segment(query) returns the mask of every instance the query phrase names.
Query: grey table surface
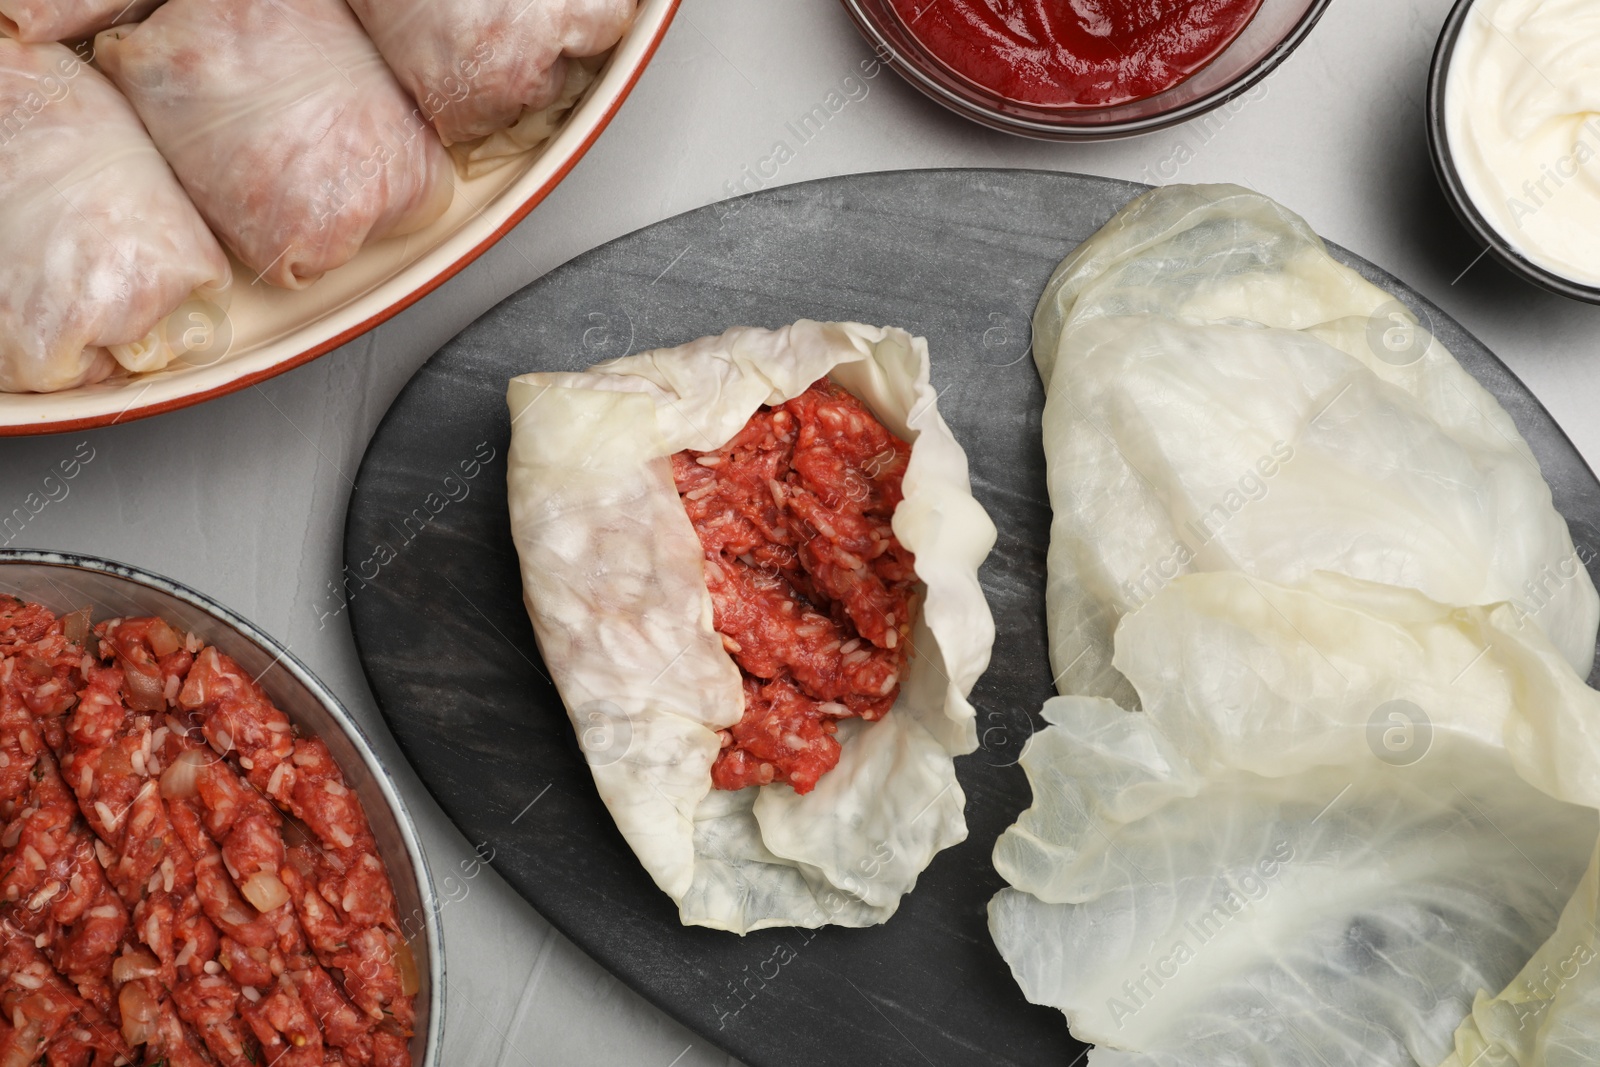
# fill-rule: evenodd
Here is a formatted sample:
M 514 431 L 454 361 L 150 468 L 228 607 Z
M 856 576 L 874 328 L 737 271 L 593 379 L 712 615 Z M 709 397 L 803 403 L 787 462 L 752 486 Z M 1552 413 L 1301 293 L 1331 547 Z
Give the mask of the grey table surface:
M 1480 337 L 1531 387 L 1593 465 L 1600 459 L 1600 361 L 1593 357 L 1600 310 L 1549 296 L 1510 277 L 1462 233 L 1437 190 L 1427 159 L 1422 112 L 1426 67 L 1450 0 L 1337 0 L 1303 47 L 1230 112 L 1141 138 L 1097 145 L 1051 145 L 991 133 L 948 114 L 886 72 L 863 80 L 861 64 L 871 53 L 835 0 L 686 0 L 660 51 L 606 134 L 548 200 L 474 265 L 386 325 L 302 369 L 195 409 L 98 432 L 0 443 L 0 514 L 10 514 L 64 458 L 93 455 L 71 486 L 15 535 L 0 530 L 0 544 L 93 553 L 155 569 L 215 596 L 281 639 L 340 695 L 375 738 L 416 815 L 441 896 L 450 976 L 444 1063 L 458 1065 L 705 1067 L 729 1058 L 654 1009 L 566 941 L 480 862 L 495 843 L 467 841 L 442 814 L 401 757 L 371 699 L 337 594 L 344 514 L 354 473 L 372 431 L 395 394 L 431 353 L 495 302 L 580 252 L 654 221 L 755 187 L 860 171 L 944 166 L 1009 166 L 1078 171 L 1151 182 L 1235 181 L 1284 201 L 1326 236 L 1405 279 Z M 849 102 L 804 144 L 788 125 L 836 90 Z M 781 141 L 789 150 L 773 178 L 760 175 Z

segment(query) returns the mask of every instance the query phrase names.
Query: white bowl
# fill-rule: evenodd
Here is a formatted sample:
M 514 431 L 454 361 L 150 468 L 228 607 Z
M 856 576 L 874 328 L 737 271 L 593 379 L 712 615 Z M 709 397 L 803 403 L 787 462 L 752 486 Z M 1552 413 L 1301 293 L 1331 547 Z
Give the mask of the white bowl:
M 1511 238 L 1490 221 L 1490 214 L 1479 207 L 1456 163 L 1455 151 L 1450 143 L 1446 104 L 1456 46 L 1476 0 L 1458 0 L 1443 24 L 1429 71 L 1425 110 L 1426 130 L 1430 156 L 1437 179 L 1452 210 L 1465 229 L 1512 273 L 1553 293 L 1592 304 L 1600 304 L 1600 287 L 1563 275 L 1527 256 Z
M 548 144 L 525 158 L 473 180 L 456 179 L 456 196 L 446 215 L 424 231 L 371 244 L 347 265 L 329 273 L 305 290 L 289 291 L 247 282 L 251 275 L 240 267 L 225 322 L 231 337 L 222 356 L 52 394 L 0 394 L 0 437 L 73 431 L 133 420 L 178 409 L 239 390 L 315 359 L 384 322 L 453 276 L 507 233 L 555 188 L 604 130 L 633 87 L 664 36 L 681 0 L 642 0 L 633 26 L 613 51 L 599 77 Z
M 0 550 L 0 592 L 42 605 L 60 614 L 90 605 L 96 621 L 119 616 L 156 615 L 212 644 L 256 678 L 272 700 L 303 733 L 324 740 L 364 809 L 394 888 L 398 915 L 417 964 L 416 1029 L 410 1046 L 415 1067 L 439 1067 L 444 1027 L 445 970 L 439 907 L 413 820 L 367 738 L 336 697 L 278 642 L 215 601 L 159 575 L 107 560 L 65 554 L 19 550 Z

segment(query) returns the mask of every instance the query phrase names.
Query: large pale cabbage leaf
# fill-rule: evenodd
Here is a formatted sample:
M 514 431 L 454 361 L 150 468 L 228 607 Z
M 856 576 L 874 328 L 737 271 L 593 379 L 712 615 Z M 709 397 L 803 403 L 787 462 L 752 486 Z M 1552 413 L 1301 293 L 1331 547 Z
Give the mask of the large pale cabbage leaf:
M 1534 459 L 1506 412 L 1394 298 L 1334 260 L 1305 222 L 1267 198 L 1234 186 L 1169 186 L 1137 198 L 1057 268 L 1034 314 L 1034 353 L 1047 393 L 1043 426 L 1053 518 L 1047 591 L 1052 665 L 1060 693 L 1106 696 L 1131 705 L 1133 691 L 1110 663 L 1115 622 L 1181 573 L 1232 570 L 1291 584 L 1320 569 L 1416 589 L 1454 607 L 1513 601 L 1583 676 L 1592 664 L 1600 603 Z
M 1049 727 L 1031 740 L 1023 758 L 1035 802 L 996 844 L 995 865 L 1012 885 L 990 904 L 990 930 L 1028 999 L 1062 1009 L 1076 1037 L 1096 1044 L 1090 1064 L 1434 1066 L 1450 1052 L 1453 1033 L 1480 990 L 1501 988 L 1553 931 L 1595 845 L 1600 781 L 1600 703 L 1543 635 L 1508 606 L 1452 609 L 1409 591 L 1321 573 L 1290 589 L 1235 571 L 1179 577 L 1121 622 L 1114 663 L 1142 698 L 1143 713 L 1128 712 L 1102 697 L 1057 697 L 1045 706 Z
M 673 349 L 640 353 L 575 373 L 535 373 L 512 380 L 507 396 L 513 421 L 508 482 L 511 518 L 528 608 L 543 657 L 568 709 L 602 797 L 623 835 L 658 885 L 678 903 L 683 923 L 744 932 L 770 926 L 868 925 L 886 920 L 937 852 L 966 838 L 963 797 L 952 758 L 976 748 L 975 715 L 966 695 L 987 666 L 995 630 L 976 575 L 996 536 L 991 520 L 971 496 L 965 455 L 938 413 L 925 341 L 896 329 L 802 321 L 782 330 L 738 329 Z M 760 406 L 789 400 L 825 375 L 858 397 L 912 449 L 892 529 L 913 554 L 925 592 L 900 697 L 884 719 L 840 724 L 841 761 L 804 797 L 782 783 L 730 793 L 711 790 L 710 768 L 720 747 L 717 730 L 737 723 L 745 705 L 738 670 L 714 631 L 699 542 L 674 489 L 669 457 L 682 449 L 711 450 L 727 442 Z

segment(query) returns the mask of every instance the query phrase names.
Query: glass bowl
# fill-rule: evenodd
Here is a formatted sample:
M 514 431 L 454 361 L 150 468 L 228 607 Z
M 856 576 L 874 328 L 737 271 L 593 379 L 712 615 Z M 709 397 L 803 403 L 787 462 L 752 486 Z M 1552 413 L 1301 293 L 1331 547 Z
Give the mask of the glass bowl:
M 332 692 L 278 642 L 219 603 L 170 579 L 127 565 L 90 557 L 40 551 L 0 549 L 0 592 L 43 605 L 59 614 L 89 606 L 96 622 L 117 616 L 156 615 L 212 644 L 253 675 L 272 700 L 304 734 L 323 739 L 361 804 L 392 882 L 403 933 L 413 950 L 419 981 L 411 1056 L 416 1067 L 439 1067 L 441 1061 L 445 976 L 439 905 L 414 822 L 387 771 L 362 730 Z
M 1445 109 L 1447 86 L 1456 44 L 1475 0 L 1458 0 L 1450 12 L 1441 31 L 1429 72 L 1426 103 L 1426 129 L 1430 156 L 1437 179 L 1453 212 L 1465 228 L 1516 276 L 1556 294 L 1592 304 L 1600 304 L 1600 289 L 1561 275 L 1529 259 L 1492 225 L 1474 202 L 1456 166 L 1449 141 Z
M 1105 140 L 1161 129 L 1186 122 L 1243 94 L 1279 65 L 1308 35 L 1331 0 L 1265 0 L 1247 27 L 1223 52 L 1185 81 L 1155 96 L 1104 107 L 1049 107 L 1013 102 L 953 72 L 912 34 L 890 0 L 840 0 L 879 57 L 919 90 L 954 112 L 983 125 L 1009 133 L 1041 139 L 1069 141 Z

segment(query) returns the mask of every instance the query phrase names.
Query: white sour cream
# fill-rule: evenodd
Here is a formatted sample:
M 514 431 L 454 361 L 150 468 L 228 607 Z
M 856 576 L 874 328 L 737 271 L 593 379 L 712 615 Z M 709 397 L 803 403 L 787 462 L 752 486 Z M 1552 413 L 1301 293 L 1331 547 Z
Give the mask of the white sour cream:
M 1554 273 L 1585 284 L 1600 286 L 1600 0 L 1478 0 L 1468 12 L 1447 73 L 1445 96 L 1446 133 L 1453 159 L 1469 196 L 1490 225 L 1524 256 Z

